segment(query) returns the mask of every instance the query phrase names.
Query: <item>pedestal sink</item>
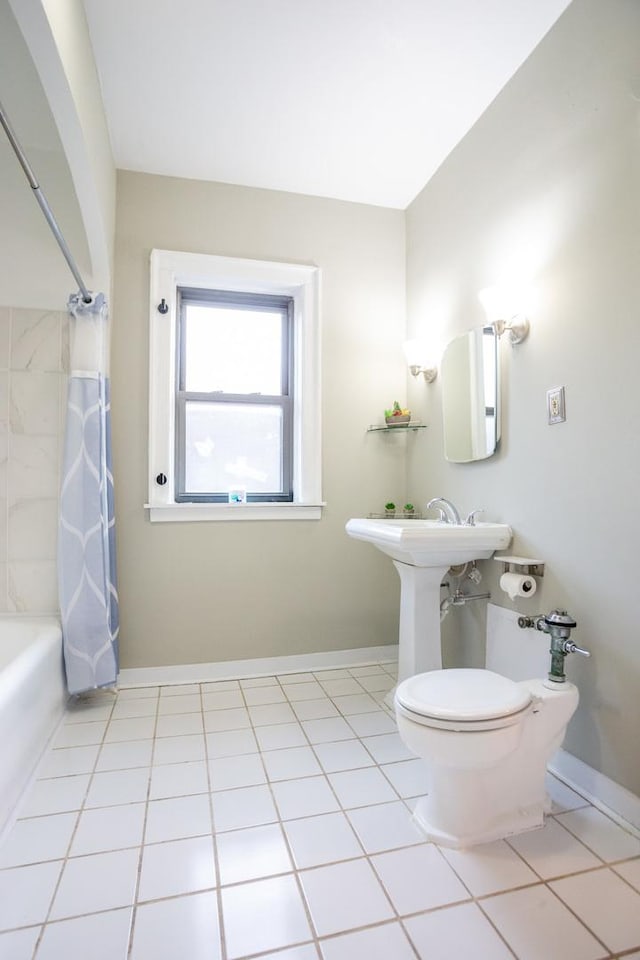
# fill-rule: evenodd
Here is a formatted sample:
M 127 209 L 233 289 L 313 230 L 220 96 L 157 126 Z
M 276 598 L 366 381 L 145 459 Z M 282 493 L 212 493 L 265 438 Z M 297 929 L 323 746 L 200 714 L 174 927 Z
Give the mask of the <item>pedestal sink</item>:
M 495 523 L 479 523 L 475 525 L 453 524 L 432 520 L 410 520 L 354 518 L 347 522 L 346 531 L 349 536 L 372 544 L 391 558 L 401 580 L 399 635 L 399 681 L 418 673 L 442 668 L 440 629 L 440 585 L 450 567 L 478 559 L 488 559 L 495 550 L 508 547 L 513 533 L 508 525 Z

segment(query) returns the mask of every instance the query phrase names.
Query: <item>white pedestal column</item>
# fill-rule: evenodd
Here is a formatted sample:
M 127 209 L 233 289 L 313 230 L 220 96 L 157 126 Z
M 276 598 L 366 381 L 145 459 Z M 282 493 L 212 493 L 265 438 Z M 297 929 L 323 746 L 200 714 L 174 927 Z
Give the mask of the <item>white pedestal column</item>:
M 399 630 L 399 669 L 398 682 L 418 673 L 442 669 L 442 662 L 440 624 L 440 585 L 449 567 L 419 567 L 392 560 L 400 577 L 401 587 Z

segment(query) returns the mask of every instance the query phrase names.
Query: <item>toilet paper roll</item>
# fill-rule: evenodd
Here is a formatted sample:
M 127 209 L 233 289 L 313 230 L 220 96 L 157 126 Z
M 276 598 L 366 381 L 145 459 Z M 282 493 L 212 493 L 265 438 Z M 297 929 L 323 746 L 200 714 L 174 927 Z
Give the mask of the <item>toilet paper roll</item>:
M 534 595 L 537 589 L 537 583 L 533 576 L 511 573 L 504 573 L 500 579 L 500 588 L 508 594 L 512 601 L 517 597 L 530 597 Z

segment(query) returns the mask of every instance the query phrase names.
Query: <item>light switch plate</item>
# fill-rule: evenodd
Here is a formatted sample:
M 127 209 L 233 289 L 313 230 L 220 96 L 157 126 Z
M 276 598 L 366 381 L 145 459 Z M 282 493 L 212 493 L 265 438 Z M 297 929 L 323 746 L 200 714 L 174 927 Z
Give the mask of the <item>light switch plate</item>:
M 547 391 L 547 400 L 548 422 L 550 425 L 566 421 L 565 394 L 565 388 L 562 386 L 552 388 Z

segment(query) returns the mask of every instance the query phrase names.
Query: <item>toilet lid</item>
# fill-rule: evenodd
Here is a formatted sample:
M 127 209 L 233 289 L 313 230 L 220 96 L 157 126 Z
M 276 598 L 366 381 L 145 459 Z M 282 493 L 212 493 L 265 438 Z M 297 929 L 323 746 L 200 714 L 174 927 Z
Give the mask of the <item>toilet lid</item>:
M 396 699 L 404 708 L 417 714 L 443 720 L 479 721 L 505 717 L 522 710 L 530 703 L 531 695 L 527 688 L 491 671 L 480 669 L 443 669 L 413 676 L 402 682 L 396 689 Z

